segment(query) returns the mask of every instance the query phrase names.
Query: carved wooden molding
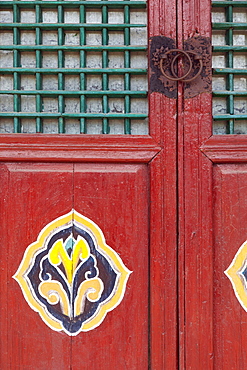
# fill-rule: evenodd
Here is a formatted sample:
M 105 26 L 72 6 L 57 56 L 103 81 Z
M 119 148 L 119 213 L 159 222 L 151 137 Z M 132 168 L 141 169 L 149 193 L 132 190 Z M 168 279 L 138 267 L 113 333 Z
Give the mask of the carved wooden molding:
M 216 135 L 210 137 L 200 148 L 203 153 L 214 163 L 232 163 L 247 162 L 247 135 Z
M 6 160 L 13 161 L 51 161 L 60 162 L 64 161 L 69 162 L 103 161 L 112 162 L 137 162 L 147 163 L 160 152 L 161 146 L 154 141 L 151 136 L 131 136 L 126 141 L 126 135 L 107 136 L 101 135 L 59 135 L 39 135 L 12 134 L 10 135 L 0 135 L 0 161 Z

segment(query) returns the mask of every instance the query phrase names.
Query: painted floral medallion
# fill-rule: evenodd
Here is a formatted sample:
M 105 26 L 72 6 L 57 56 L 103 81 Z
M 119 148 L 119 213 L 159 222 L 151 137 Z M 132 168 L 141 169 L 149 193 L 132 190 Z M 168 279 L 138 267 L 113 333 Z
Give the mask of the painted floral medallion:
M 63 331 L 69 335 L 74 336 L 83 331 L 89 331 L 101 324 L 107 313 L 115 308 L 121 301 L 124 295 L 128 278 L 131 272 L 126 268 L 118 254 L 106 244 L 104 236 L 100 228 L 92 221 L 74 210 L 56 219 L 43 228 L 35 242 L 28 246 L 17 272 L 13 277 L 19 284 L 26 300 L 31 308 L 38 312 L 45 323 L 54 330 Z
M 225 272 L 225 273 L 230 280 L 232 284 L 235 294 L 239 302 L 246 312 L 247 310 L 247 241 L 245 241 L 241 246 L 237 252 L 232 262 L 228 268 Z

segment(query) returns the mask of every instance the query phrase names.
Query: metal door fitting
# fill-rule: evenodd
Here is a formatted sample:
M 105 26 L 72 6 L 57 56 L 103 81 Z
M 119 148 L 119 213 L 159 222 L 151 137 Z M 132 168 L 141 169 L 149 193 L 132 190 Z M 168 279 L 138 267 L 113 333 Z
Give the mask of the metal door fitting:
M 209 38 L 200 36 L 187 39 L 184 43 L 184 50 L 176 48 L 174 40 L 163 36 L 155 36 L 150 39 L 150 92 L 159 92 L 171 98 L 177 98 L 177 82 L 183 83 L 184 89 L 184 97 L 189 98 L 193 97 L 203 92 L 211 92 L 211 43 Z

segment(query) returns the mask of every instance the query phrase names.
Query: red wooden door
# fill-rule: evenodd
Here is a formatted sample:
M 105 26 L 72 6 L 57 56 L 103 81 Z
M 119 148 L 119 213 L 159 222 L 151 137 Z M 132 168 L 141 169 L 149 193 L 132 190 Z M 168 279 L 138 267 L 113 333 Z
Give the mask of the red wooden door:
M 178 99 L 178 175 L 179 243 L 178 247 L 179 305 L 179 356 L 181 369 L 240 369 L 246 366 L 246 355 L 244 349 L 246 345 L 246 298 L 245 275 L 246 247 L 245 249 L 246 232 L 246 135 L 212 135 L 212 95 L 204 92 L 193 98 L 183 98 L 183 88 L 180 84 Z M 187 37 L 202 36 L 210 36 L 210 3 L 206 1 L 178 1 L 178 45 L 181 49 Z M 237 63 L 231 66 L 237 68 Z M 242 8 L 239 13 L 246 11 Z
M 177 244 L 176 151 L 176 99 L 170 99 L 158 93 L 150 94 L 149 105 L 149 135 L 92 135 L 2 134 L 0 139 L 1 181 L 1 229 L 2 239 L 0 280 L 1 338 L 0 365 L 2 369 L 18 368 L 23 369 L 175 369 L 177 365 Z M 176 9 L 172 3 L 159 5 L 154 1 L 149 8 L 149 36 L 170 34 L 174 39 L 176 35 Z M 90 259 L 91 263 L 81 279 L 81 262 L 89 263 Z M 96 284 L 83 293 L 83 288 L 88 282 Z M 171 21 L 163 23 L 164 11 Z M 37 4 L 36 15 L 41 19 L 40 8 Z M 157 9 L 162 16 L 157 23 Z M 59 89 L 63 89 L 61 74 Z M 82 323 L 81 314 L 87 312 Z M 96 298 L 100 301 L 96 307 L 94 303 Z M 20 18 L 16 12 L 15 23 Z M 14 67 L 19 67 L 16 59 Z M 61 8 L 59 17 L 62 22 Z
M 82 135 L 37 135 L 13 134 L 0 136 L 1 182 L 1 229 L 2 241 L 0 279 L 1 368 L 46 369 L 214 369 L 241 369 L 245 363 L 246 324 L 245 313 L 234 293 L 229 280 L 224 272 L 231 263 L 239 248 L 247 238 L 245 234 L 246 150 L 246 138 L 212 136 L 211 92 L 200 91 L 196 96 L 187 94 L 183 83 L 178 83 L 170 96 L 156 90 L 150 83 L 149 106 L 149 135 L 138 136 Z M 47 225 L 69 214 L 74 218 L 75 212 L 86 217 L 93 230 L 101 236 L 101 230 L 109 247 L 102 247 L 101 252 L 122 263 L 131 273 L 123 284 L 115 305 L 111 303 L 99 318 L 93 328 L 68 336 L 69 326 L 64 330 L 56 329 L 57 317 L 48 325 L 48 308 L 42 311 L 32 303 L 28 303 L 14 278 L 24 256 L 34 265 L 40 266 L 37 237 L 47 232 Z M 148 3 L 150 50 L 153 37 L 162 36 L 170 39 L 174 48 L 183 49 L 187 39 L 211 36 L 211 1 L 188 0 L 168 0 L 160 2 L 153 0 Z M 150 82 L 153 75 L 153 51 L 150 55 Z M 36 242 L 32 257 L 26 251 L 28 246 Z M 189 87 L 197 89 L 195 79 Z M 109 271 L 110 257 L 105 255 Z M 107 273 L 104 282 L 109 281 Z

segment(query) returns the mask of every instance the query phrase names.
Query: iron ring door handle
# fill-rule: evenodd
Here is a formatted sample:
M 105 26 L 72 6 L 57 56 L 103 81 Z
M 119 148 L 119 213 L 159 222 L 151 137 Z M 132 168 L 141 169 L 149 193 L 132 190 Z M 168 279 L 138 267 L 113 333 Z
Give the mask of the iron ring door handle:
M 160 61 L 160 69 L 163 75 L 168 79 L 173 81 L 177 81 L 182 80 L 187 77 L 190 73 L 192 69 L 192 62 L 190 57 L 188 53 L 182 50 L 178 49 L 170 49 L 164 54 L 162 54 Z M 172 73 L 174 77 L 168 76 L 165 72 L 163 66 L 163 60 L 166 59 L 169 54 L 174 52 L 178 52 L 178 53 L 173 59 L 178 57 L 180 54 L 184 54 L 188 60 L 189 62 L 189 68 L 188 70 L 183 76 L 179 77 L 174 73 L 172 71 Z
M 192 51 L 186 51 L 187 54 L 191 54 L 194 55 L 194 59 L 199 61 L 199 69 L 197 73 L 192 77 L 188 79 L 184 78 L 188 76 L 188 74 L 184 75 L 181 79 L 183 82 L 190 82 L 194 80 L 201 74 L 203 66 L 203 62 L 201 57 L 196 53 Z M 175 72 L 174 70 L 175 62 L 179 56 L 179 54 L 177 54 L 173 59 L 171 65 L 171 71 L 174 77 L 178 77 Z M 190 68 L 189 71 L 190 72 L 191 72 Z M 190 59 L 191 61 L 191 58 Z
M 196 53 L 192 51 L 185 51 L 178 49 L 170 49 L 164 54 L 162 54 L 160 61 L 160 69 L 162 74 L 168 79 L 174 81 L 190 82 L 194 80 L 201 74 L 203 66 L 203 62 L 201 57 Z M 189 62 L 189 66 L 188 70 L 183 76 L 179 77 L 177 75 L 175 72 L 175 63 L 178 58 L 182 53 L 187 58 Z M 171 63 L 170 64 L 171 72 L 173 76 L 173 77 L 166 74 L 164 69 L 163 66 L 163 60 L 167 58 L 168 55 L 173 52 L 177 52 L 177 55 L 174 56 Z M 192 62 L 191 58 L 189 54 L 190 54 L 194 55 L 194 59 L 199 61 L 199 69 L 197 73 L 192 77 L 187 79 L 185 78 L 191 73 L 192 69 Z

